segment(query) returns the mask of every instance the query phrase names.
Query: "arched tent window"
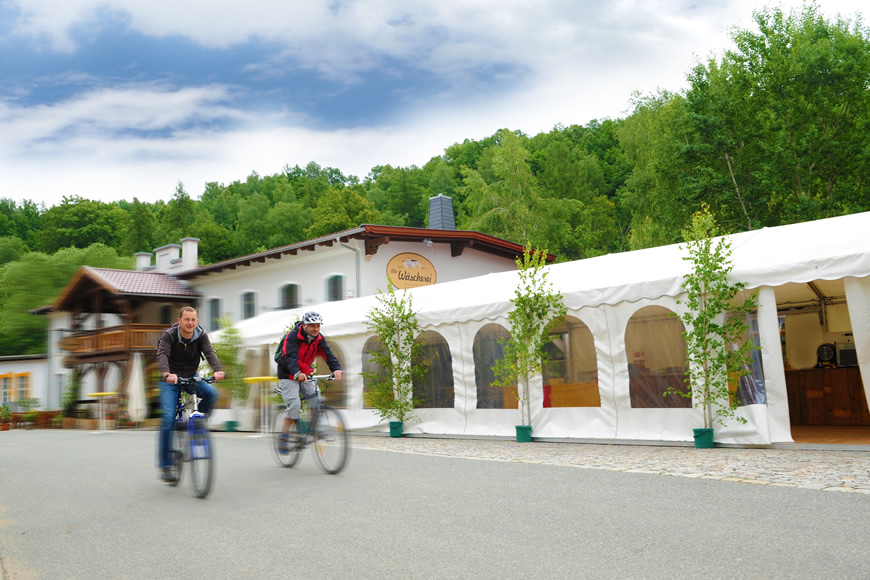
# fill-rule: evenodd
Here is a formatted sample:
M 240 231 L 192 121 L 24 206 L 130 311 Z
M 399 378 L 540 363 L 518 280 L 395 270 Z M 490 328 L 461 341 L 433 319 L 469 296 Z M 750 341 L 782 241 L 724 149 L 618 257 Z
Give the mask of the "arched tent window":
M 544 347 L 549 359 L 543 368 L 543 382 L 544 398 L 543 407 L 601 407 L 601 402 L 598 384 L 597 360 L 593 336 L 588 327 L 581 320 L 568 315 L 560 325 L 550 330 L 550 334 L 553 340 Z
M 387 371 L 379 364 L 372 360 L 372 353 L 382 350 L 382 344 L 378 336 L 372 336 L 365 342 L 361 356 L 362 360 L 362 372 L 384 376 Z M 372 380 L 363 373 L 363 408 L 374 408 L 366 403 L 366 394 L 369 390 L 369 384 Z
M 299 299 L 299 286 L 296 284 L 285 284 L 280 291 L 280 299 L 279 301 L 281 309 L 287 309 L 299 307 L 301 303 Z
M 514 409 L 518 408 L 516 385 L 515 381 L 513 388 L 494 385 L 495 377 L 492 366 L 504 357 L 504 347 L 499 341 L 507 340 L 510 336 L 509 331 L 499 324 L 491 323 L 485 325 L 476 333 L 473 344 L 473 357 L 475 373 L 475 383 L 477 391 L 477 409 Z
M 339 301 L 343 299 L 344 289 L 344 277 L 340 275 L 335 275 L 328 278 L 327 283 L 327 301 Z
M 419 408 L 454 408 L 454 387 L 452 367 L 452 359 L 447 342 L 440 334 L 434 331 L 425 331 L 414 341 L 420 345 L 419 357 L 413 364 L 421 364 L 425 371 L 421 378 L 415 378 L 413 385 L 413 397 L 420 401 Z
M 208 304 L 209 312 L 209 331 L 216 331 L 220 329 L 220 324 L 219 320 L 221 315 L 220 301 L 219 297 L 210 299 Z
M 341 380 L 335 380 L 322 383 L 320 387 L 324 389 L 323 396 L 328 405 L 339 408 L 346 408 L 347 404 L 347 392 L 346 379 L 342 378 Z M 346 362 L 341 346 L 333 340 L 328 340 L 329 346 L 333 353 L 338 359 L 344 369 L 346 366 Z M 317 357 L 316 362 L 316 374 L 329 374 L 330 370 L 324 357 Z
M 256 293 L 251 291 L 249 292 L 245 292 L 242 296 L 242 319 L 248 319 L 254 317 L 256 313 Z
M 686 368 L 686 346 L 682 335 L 684 328 L 680 320 L 674 316 L 668 308 L 660 306 L 646 306 L 637 311 L 628 322 L 625 333 L 625 343 L 628 361 L 630 384 L 631 408 L 688 408 L 692 406 L 692 400 L 675 394 L 662 395 L 671 386 L 685 390 Z

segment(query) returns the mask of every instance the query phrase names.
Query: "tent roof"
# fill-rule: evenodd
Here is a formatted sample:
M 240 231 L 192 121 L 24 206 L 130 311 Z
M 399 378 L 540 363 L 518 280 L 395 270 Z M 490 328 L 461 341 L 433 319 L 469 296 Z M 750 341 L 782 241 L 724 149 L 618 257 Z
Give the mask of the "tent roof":
M 746 284 L 748 289 L 769 286 L 777 287 L 777 301 L 800 301 L 817 296 L 807 281 L 837 281 L 846 276 L 870 277 L 870 212 L 856 214 L 735 234 L 730 236 L 733 268 L 731 278 Z M 592 307 L 682 294 L 683 276 L 691 266 L 682 258 L 688 254 L 678 244 L 550 265 L 548 278 L 563 295 L 567 308 Z M 516 270 L 412 289 L 413 305 L 423 326 L 434 326 L 459 320 L 482 320 L 505 315 L 509 312 L 518 277 Z M 368 333 L 363 321 L 368 311 L 377 304 L 376 296 L 368 296 L 345 301 L 326 303 L 292 311 L 272 312 L 241 322 L 238 326 L 248 345 L 276 342 L 286 326 L 305 310 L 315 309 L 325 317 L 324 331 L 326 335 Z M 822 292 L 841 292 L 842 282 L 816 284 Z

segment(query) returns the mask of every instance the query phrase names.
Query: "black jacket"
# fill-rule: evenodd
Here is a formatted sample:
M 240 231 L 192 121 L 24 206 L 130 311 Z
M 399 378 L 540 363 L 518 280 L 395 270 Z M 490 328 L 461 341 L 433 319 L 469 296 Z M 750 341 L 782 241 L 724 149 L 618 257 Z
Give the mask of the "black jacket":
M 158 368 L 162 376 L 167 373 L 175 374 L 181 377 L 191 377 L 196 375 L 200 362 L 204 356 L 213 370 L 217 372 L 223 369 L 206 332 L 198 324 L 191 339 L 187 340 L 181 337 L 179 326 L 176 322 L 169 328 L 163 331 L 159 340 L 157 350 L 157 357 Z

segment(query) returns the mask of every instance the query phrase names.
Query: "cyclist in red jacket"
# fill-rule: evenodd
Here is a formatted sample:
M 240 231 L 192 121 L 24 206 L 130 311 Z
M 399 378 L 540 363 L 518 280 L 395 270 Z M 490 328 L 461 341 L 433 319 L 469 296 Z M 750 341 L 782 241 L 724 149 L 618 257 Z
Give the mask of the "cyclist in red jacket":
M 325 338 L 320 332 L 322 318 L 317 312 L 307 312 L 291 331 L 285 335 L 277 364 L 278 387 L 287 409 L 282 429 L 284 435 L 288 433 L 292 424 L 300 418 L 301 400 L 314 397 L 317 393 L 317 382 L 309 379 L 314 373 L 313 365 L 318 355 L 326 359 L 327 365 L 337 381 L 341 379 L 342 372 L 339 360 L 332 352 Z M 286 441 L 280 451 L 286 450 Z

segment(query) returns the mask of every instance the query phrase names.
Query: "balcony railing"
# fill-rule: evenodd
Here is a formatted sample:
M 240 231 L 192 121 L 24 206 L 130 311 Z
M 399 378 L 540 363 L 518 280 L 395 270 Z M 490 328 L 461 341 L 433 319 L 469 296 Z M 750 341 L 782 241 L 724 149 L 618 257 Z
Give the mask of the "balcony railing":
M 60 348 L 77 357 L 118 353 L 127 353 L 133 351 L 154 351 L 161 334 L 166 329 L 166 325 L 147 324 L 129 324 L 73 333 L 64 337 L 59 344 Z

